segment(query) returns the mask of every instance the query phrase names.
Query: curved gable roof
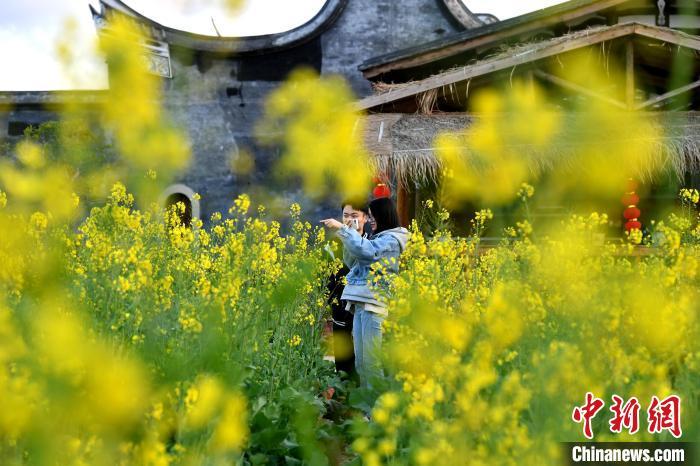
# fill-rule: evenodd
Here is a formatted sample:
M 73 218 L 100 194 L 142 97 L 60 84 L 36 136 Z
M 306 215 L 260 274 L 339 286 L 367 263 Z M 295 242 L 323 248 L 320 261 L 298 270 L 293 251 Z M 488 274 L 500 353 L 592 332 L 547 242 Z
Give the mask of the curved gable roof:
M 109 22 L 110 15 L 119 14 L 124 15 L 133 19 L 150 29 L 154 39 L 162 41 L 172 45 L 194 50 L 199 50 L 217 53 L 260 54 L 276 51 L 300 45 L 317 36 L 330 27 L 340 15 L 349 0 L 327 0 L 319 12 L 315 16 L 305 23 L 288 31 L 272 34 L 237 37 L 218 37 L 193 33 L 165 26 L 139 13 L 120 0 L 100 0 L 101 11 L 96 11 L 91 5 L 90 8 L 95 22 Z

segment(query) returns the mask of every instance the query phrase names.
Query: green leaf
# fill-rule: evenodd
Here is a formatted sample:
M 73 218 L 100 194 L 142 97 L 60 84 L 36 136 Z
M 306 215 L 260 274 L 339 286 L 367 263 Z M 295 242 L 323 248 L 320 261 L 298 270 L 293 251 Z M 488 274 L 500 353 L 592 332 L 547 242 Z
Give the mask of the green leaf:
M 285 461 L 285 464 L 290 465 L 301 465 L 302 463 L 303 462 L 299 459 L 293 457 L 287 456 L 284 457 Z
M 350 393 L 349 400 L 349 405 L 354 408 L 359 409 L 367 413 L 370 412 L 374 404 L 376 398 L 375 393 L 371 390 L 364 388 L 358 388 Z

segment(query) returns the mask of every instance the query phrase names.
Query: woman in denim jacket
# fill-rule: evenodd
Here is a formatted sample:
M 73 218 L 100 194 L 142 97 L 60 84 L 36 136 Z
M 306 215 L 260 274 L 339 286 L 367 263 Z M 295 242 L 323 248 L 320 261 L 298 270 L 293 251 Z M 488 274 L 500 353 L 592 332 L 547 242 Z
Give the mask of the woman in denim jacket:
M 362 385 L 369 387 L 371 380 L 382 375 L 381 364 L 379 356 L 381 348 L 381 325 L 388 313 L 386 306 L 372 290 L 381 284 L 378 279 L 371 283 L 370 272 L 373 264 L 380 263 L 384 272 L 398 273 L 399 257 L 406 245 L 409 234 L 407 230 L 399 226 L 398 216 L 394 202 L 389 198 L 378 198 L 369 203 L 369 214 L 376 224 L 376 228 L 372 237 L 366 238 L 353 229 L 334 219 L 322 220 L 327 227 L 335 229 L 344 246 L 346 253 L 353 257 L 352 267 L 346 277 L 347 283 L 344 289 L 341 299 L 347 302 L 348 310 L 354 313 L 353 322 L 353 336 L 356 366 Z

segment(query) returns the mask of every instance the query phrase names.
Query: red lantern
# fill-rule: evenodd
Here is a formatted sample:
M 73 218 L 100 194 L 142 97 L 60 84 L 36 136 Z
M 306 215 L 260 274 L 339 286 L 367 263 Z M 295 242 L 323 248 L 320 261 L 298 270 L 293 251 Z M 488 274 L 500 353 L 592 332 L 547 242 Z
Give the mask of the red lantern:
M 626 209 L 625 210 L 623 214 L 624 218 L 628 220 L 635 220 L 639 217 L 641 213 L 639 209 L 635 206 L 631 206 Z
M 625 230 L 628 232 L 635 229 L 641 230 L 642 224 L 638 220 L 641 214 L 640 210 L 636 205 L 639 201 L 639 196 L 634 192 L 637 188 L 636 180 L 630 179 L 627 182 L 627 190 L 622 198 L 622 204 L 626 207 L 623 213 L 624 218 L 628 221 L 624 225 Z
M 638 204 L 639 200 L 639 196 L 636 193 L 632 192 L 631 193 L 627 193 L 623 195 L 622 201 L 623 205 L 629 206 L 633 206 Z
M 631 220 L 625 223 L 625 227 L 626 231 L 629 231 L 634 229 L 641 230 L 642 225 L 640 221 L 635 220 Z
M 379 198 L 390 197 L 391 195 L 391 191 L 389 187 L 385 184 L 383 183 L 379 183 L 374 187 L 373 192 L 374 199 L 375 198 Z

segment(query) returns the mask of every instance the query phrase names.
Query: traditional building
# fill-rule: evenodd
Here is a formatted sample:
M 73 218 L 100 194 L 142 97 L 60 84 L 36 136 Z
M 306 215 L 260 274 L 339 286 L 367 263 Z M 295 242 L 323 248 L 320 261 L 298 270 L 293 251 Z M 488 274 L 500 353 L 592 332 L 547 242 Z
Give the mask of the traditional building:
M 142 46 L 152 72 L 162 78 L 163 104 L 177 124 L 187 131 L 193 150 L 192 163 L 167 195 L 201 193 L 202 199 L 198 210 L 205 219 L 214 211 L 225 210 L 235 196 L 253 186 L 269 186 L 271 168 L 280 150 L 258 146 L 253 135 L 253 127 L 262 115 L 264 102 L 268 94 L 284 80 L 291 70 L 303 65 L 323 74 L 341 74 L 348 82 L 358 97 L 371 95 L 371 86 L 357 67 L 371 57 L 448 36 L 495 21 L 493 16 L 472 14 L 460 0 L 328 0 L 317 14 L 303 25 L 282 33 L 247 37 L 218 37 L 195 34 L 167 27 L 140 14 L 120 0 L 100 0 L 99 8 L 90 7 L 98 31 L 109 29 L 111 21 L 118 16 L 127 18 L 137 25 L 148 39 Z M 46 92 L 0 93 L 0 135 L 7 134 L 12 138 L 20 137 L 25 128 L 56 117 L 54 111 L 63 100 L 72 99 L 85 103 L 87 112 L 90 105 L 104 98 L 104 91 Z M 256 170 L 251 176 L 240 177 L 231 171 L 231 159 L 243 150 L 255 156 Z M 302 196 L 299 187 L 289 185 L 282 188 L 286 196 L 300 200 Z
M 226 209 L 234 196 L 255 186 L 269 186 L 270 171 L 279 154 L 279 149 L 258 146 L 252 130 L 262 114 L 265 98 L 295 67 L 308 66 L 323 74 L 344 75 L 359 98 L 358 107 L 368 113 L 367 144 L 395 186 L 404 222 L 414 215 L 421 186 L 435 182 L 441 167 L 432 151 L 433 137 L 442 130 L 464 128 L 477 116 L 465 112 L 471 95 L 478 89 L 521 78 L 544 84 L 563 108 L 575 99 L 608 99 L 613 106 L 651 110 L 674 116 L 672 135 L 662 149 L 674 155 L 680 173 L 694 172 L 698 165 L 697 111 L 700 100 L 698 60 L 700 20 L 693 3 L 679 0 L 574 0 L 503 21 L 470 12 L 461 0 L 328 0 L 317 14 L 305 24 L 284 33 L 236 38 L 204 36 L 170 28 L 143 16 L 120 0 L 100 0 L 99 9 L 90 8 L 98 30 L 108 29 L 115 16 L 124 16 L 140 27 L 149 40 L 142 45 L 153 72 L 162 78 L 164 106 L 189 136 L 194 151 L 191 165 L 165 194 L 191 201 L 192 212 L 206 218 L 214 211 Z M 0 136 L 19 137 L 25 128 L 56 117 L 55 111 L 64 101 L 81 102 L 87 112 L 104 98 L 105 91 L 0 93 Z M 626 84 L 616 91 L 619 97 L 602 96 L 586 86 L 586 79 L 568 80 L 557 72 L 557 64 L 577 50 L 598 47 L 626 73 Z M 256 171 L 246 177 L 231 172 L 231 160 L 242 150 L 255 156 Z M 670 71 L 681 58 L 689 67 L 682 83 L 673 80 Z M 291 199 L 303 199 L 300 188 L 291 184 L 275 188 Z M 319 206 L 305 211 L 321 216 L 328 213 L 327 207 Z M 195 191 L 202 195 L 201 205 L 191 196 Z
M 366 78 L 374 82 L 380 91 L 359 101 L 358 108 L 369 113 L 366 143 L 399 186 L 398 196 L 403 222 L 411 218 L 419 204 L 421 187 L 435 183 L 442 169 L 433 149 L 434 137 L 441 132 L 468 128 L 479 116 L 467 112 L 471 98 L 479 89 L 508 87 L 516 80 L 538 84 L 546 90 L 548 99 L 565 113 L 573 108 L 585 108 L 585 103 L 603 101 L 614 108 L 647 111 L 647 117 L 663 128 L 664 138 L 654 142 L 655 148 L 674 168 L 678 179 L 697 186 L 700 180 L 700 103 L 700 18 L 695 4 L 679 1 L 605 0 L 573 0 L 528 14 L 461 32 L 413 47 L 395 51 L 366 60 L 359 68 Z M 581 51 L 593 52 L 598 58 L 590 63 L 604 73 L 613 68 L 622 70 L 622 79 L 610 79 L 605 95 L 590 85 L 590 77 L 596 70 L 573 77 L 563 71 Z M 561 152 L 564 157 L 577 149 L 568 144 Z M 651 197 L 666 195 L 657 190 Z

